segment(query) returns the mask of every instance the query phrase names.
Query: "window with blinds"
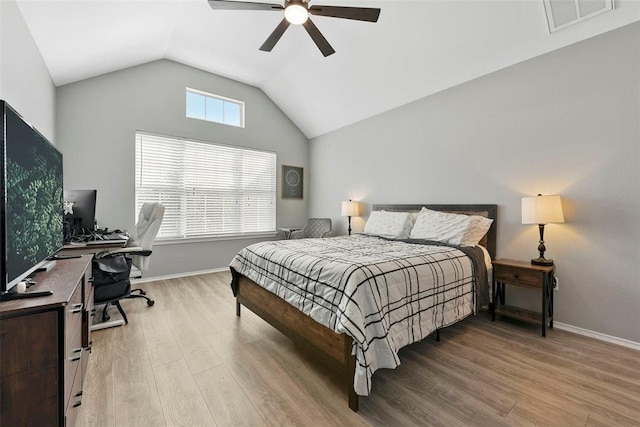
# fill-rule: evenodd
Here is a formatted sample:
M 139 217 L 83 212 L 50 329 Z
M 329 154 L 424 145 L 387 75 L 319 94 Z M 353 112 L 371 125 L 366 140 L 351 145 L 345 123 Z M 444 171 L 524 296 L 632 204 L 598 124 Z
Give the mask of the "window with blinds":
M 276 216 L 276 153 L 142 133 L 136 133 L 136 160 L 135 187 L 136 213 L 144 202 L 159 202 L 165 205 L 165 215 L 157 238 L 178 239 L 233 236 L 269 232 L 275 232 Z

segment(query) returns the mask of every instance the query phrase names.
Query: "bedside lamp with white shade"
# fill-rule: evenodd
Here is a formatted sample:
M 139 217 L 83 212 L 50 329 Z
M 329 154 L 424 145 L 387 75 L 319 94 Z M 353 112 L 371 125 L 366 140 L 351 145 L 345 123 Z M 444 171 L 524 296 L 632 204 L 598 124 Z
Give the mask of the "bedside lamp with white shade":
M 343 201 L 342 203 L 341 216 L 348 216 L 348 234 L 351 235 L 351 217 L 356 217 L 360 215 L 360 203 L 356 201 L 348 200 L 350 201 Z
M 539 253 L 539 257 L 531 260 L 531 264 L 538 265 L 549 266 L 554 265 L 553 260 L 544 258 L 544 253 L 546 250 L 544 243 L 544 230 L 545 224 L 554 223 L 564 223 L 564 218 L 560 196 L 556 195 L 544 195 L 538 194 L 538 196 L 522 198 L 522 224 L 538 224 L 539 228 L 540 237 L 538 249 Z

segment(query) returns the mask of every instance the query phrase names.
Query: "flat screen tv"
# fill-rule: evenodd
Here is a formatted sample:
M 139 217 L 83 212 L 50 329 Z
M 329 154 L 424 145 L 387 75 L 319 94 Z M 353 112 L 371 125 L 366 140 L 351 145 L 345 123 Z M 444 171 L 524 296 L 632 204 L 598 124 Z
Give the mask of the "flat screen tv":
M 48 258 L 56 253 L 63 246 L 63 165 L 62 154 L 41 134 L 4 101 L 0 100 L 1 117 L 0 132 L 2 153 L 0 161 L 2 177 L 0 223 L 0 265 L 1 271 L 0 292 L 3 297 L 8 296 L 8 291 L 33 272 Z

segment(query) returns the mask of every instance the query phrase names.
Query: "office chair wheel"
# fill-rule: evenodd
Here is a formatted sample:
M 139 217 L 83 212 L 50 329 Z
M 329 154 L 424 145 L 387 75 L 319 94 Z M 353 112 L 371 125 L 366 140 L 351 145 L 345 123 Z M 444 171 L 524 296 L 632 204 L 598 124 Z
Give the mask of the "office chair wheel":
M 147 303 L 148 306 L 153 306 L 155 303 L 155 301 L 153 300 L 148 300 Z

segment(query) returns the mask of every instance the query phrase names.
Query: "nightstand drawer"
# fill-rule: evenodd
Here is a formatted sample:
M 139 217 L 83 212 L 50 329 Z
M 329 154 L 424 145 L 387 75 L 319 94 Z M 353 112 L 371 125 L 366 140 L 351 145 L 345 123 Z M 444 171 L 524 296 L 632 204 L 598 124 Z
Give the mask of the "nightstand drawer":
M 529 269 L 525 269 L 517 267 L 507 266 L 502 265 L 498 267 L 494 266 L 494 277 L 497 282 L 518 286 L 538 288 L 542 288 L 544 282 L 542 272 Z

